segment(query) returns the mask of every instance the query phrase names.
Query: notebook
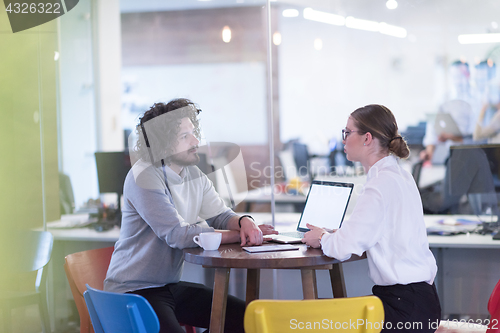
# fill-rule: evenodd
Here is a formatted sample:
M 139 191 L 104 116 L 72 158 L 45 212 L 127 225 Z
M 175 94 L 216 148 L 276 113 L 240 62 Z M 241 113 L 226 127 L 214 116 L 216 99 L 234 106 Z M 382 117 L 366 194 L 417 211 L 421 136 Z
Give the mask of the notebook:
M 329 230 L 337 229 L 341 227 L 352 192 L 354 184 L 350 183 L 335 182 L 314 180 L 311 185 L 297 228 L 297 232 L 291 233 L 282 233 L 271 237 L 273 242 L 282 243 L 300 243 L 304 233 L 310 230 L 306 226 L 307 223 Z

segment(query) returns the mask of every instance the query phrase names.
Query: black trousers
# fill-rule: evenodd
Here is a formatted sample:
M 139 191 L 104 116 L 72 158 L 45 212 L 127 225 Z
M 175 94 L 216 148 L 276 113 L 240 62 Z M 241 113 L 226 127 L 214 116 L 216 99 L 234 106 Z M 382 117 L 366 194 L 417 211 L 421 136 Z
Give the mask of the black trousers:
M 181 281 L 181 282 L 167 285 L 163 287 L 143 289 L 130 292 L 131 293 L 138 294 L 146 298 L 156 313 L 160 323 L 160 333 L 185 333 L 179 324 L 179 322 L 193 326 L 203 328 L 209 328 L 213 290 L 203 285 Z M 245 307 L 245 302 L 233 296 L 228 296 L 227 302 L 225 322 L 225 332 L 244 332 L 243 322 Z
M 391 332 L 427 332 L 431 333 L 436 330 L 441 318 L 441 309 L 437 292 L 434 284 L 430 285 L 425 282 L 407 284 L 405 285 L 398 284 L 390 286 L 374 286 L 372 290 L 373 294 L 381 299 L 384 308 L 385 316 L 384 325 L 382 333 Z

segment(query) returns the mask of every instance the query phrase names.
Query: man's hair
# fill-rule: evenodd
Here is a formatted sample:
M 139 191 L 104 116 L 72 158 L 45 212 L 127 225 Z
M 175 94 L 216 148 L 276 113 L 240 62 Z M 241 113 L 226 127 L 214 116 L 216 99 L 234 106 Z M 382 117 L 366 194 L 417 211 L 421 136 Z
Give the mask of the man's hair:
M 161 156 L 167 164 L 177 145 L 178 140 L 177 136 L 179 132 L 182 119 L 189 118 L 194 126 L 194 135 L 199 141 L 201 137 L 199 120 L 197 116 L 201 111 L 190 99 L 181 98 L 172 100 L 166 104 L 164 103 L 156 103 L 139 118 L 139 123 L 136 128 L 138 138 L 135 147 L 135 151 L 139 157 L 145 161 L 153 163 L 159 161 L 156 157 Z M 146 126 L 146 123 L 157 117 L 162 115 L 161 120 L 154 123 L 154 126 Z M 152 142 L 161 143 L 161 145 L 153 145 Z M 149 149 L 146 143 L 146 139 L 150 145 Z M 150 161 L 152 157 L 155 161 Z

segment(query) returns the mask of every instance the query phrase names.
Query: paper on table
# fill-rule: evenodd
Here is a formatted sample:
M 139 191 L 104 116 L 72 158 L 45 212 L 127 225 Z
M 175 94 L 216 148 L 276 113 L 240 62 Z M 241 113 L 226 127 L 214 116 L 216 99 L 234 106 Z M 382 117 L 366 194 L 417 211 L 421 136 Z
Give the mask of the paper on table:
M 69 215 L 62 215 L 60 221 L 56 221 L 47 223 L 47 227 L 56 229 L 57 227 L 62 229 L 67 228 L 76 228 L 86 226 L 97 221 L 96 217 L 91 219 L 89 214 L 71 214 Z
M 247 247 L 243 247 L 243 251 L 244 250 L 250 253 L 269 252 L 280 251 L 284 251 L 297 250 L 300 248 L 297 246 L 287 244 L 283 245 L 269 245 L 259 246 Z

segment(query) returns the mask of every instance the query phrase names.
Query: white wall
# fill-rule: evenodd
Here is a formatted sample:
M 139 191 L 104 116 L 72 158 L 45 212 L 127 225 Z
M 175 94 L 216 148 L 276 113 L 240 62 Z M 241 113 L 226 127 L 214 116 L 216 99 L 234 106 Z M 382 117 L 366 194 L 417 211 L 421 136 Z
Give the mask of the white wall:
M 123 129 L 121 121 L 121 26 L 120 5 L 119 0 L 107 0 L 105 1 L 93 0 L 92 4 L 93 8 L 94 50 L 95 72 L 94 76 L 96 93 L 96 112 L 98 120 L 97 126 L 98 130 L 98 149 L 101 151 L 120 151 L 124 149 L 124 142 Z
M 94 81 L 93 77 L 91 13 L 91 0 L 81 0 L 74 8 L 60 18 L 60 54 L 59 65 L 60 79 L 59 83 L 60 91 L 60 118 L 61 165 L 60 169 L 70 177 L 75 197 L 76 208 L 80 206 L 90 198 L 96 198 L 98 194 L 98 188 L 94 153 L 97 147 L 97 141 L 94 92 L 93 87 Z
M 119 151 L 124 149 L 124 138 L 121 123 L 121 80 L 120 15 L 118 0 L 114 1 L 97 2 L 90 0 L 82 0 L 73 9 L 60 18 L 60 80 L 59 84 L 60 100 L 61 170 L 70 177 L 72 183 L 76 208 L 80 207 L 90 198 L 97 199 L 99 194 L 94 152 L 102 150 L 109 151 Z
M 300 9 L 300 16 L 295 18 L 285 18 L 280 15 L 279 27 L 282 37 L 282 43 L 279 47 L 279 57 L 281 137 L 283 141 L 299 137 L 310 145 L 312 152 L 326 152 L 328 139 L 334 137 L 340 140 L 340 131 L 345 125 L 348 115 L 358 107 L 374 103 L 386 105 L 395 113 L 400 130 L 425 120 L 425 114 L 436 111 L 447 90 L 447 71 L 449 63 L 462 57 L 473 63 L 476 58 L 482 60 L 493 45 L 460 45 L 457 40 L 458 33 L 482 32 L 483 28 L 464 20 L 456 20 L 455 14 L 427 4 L 419 3 L 410 20 L 400 12 L 391 17 L 384 11 L 378 20 L 405 27 L 409 35 L 406 39 L 401 39 L 376 33 L 329 25 L 302 19 L 302 7 L 290 7 Z M 354 2 L 350 9 L 344 9 L 343 16 L 352 15 L 359 18 L 377 20 L 377 12 L 369 14 L 363 6 L 354 7 Z M 322 39 L 323 47 L 321 51 L 314 50 L 313 43 L 316 38 Z M 474 14 L 480 17 L 489 11 L 485 8 Z
M 200 115 L 203 132 L 207 140 L 212 141 L 230 142 L 238 144 L 267 144 L 265 73 L 265 64 L 258 62 L 242 63 L 228 63 L 194 64 L 171 66 L 136 66 L 123 68 L 123 81 L 125 88 L 123 108 L 123 124 L 125 128 L 134 130 L 138 122 L 138 116 L 145 112 L 155 102 L 167 102 L 174 98 L 188 98 L 199 105 L 202 110 Z

